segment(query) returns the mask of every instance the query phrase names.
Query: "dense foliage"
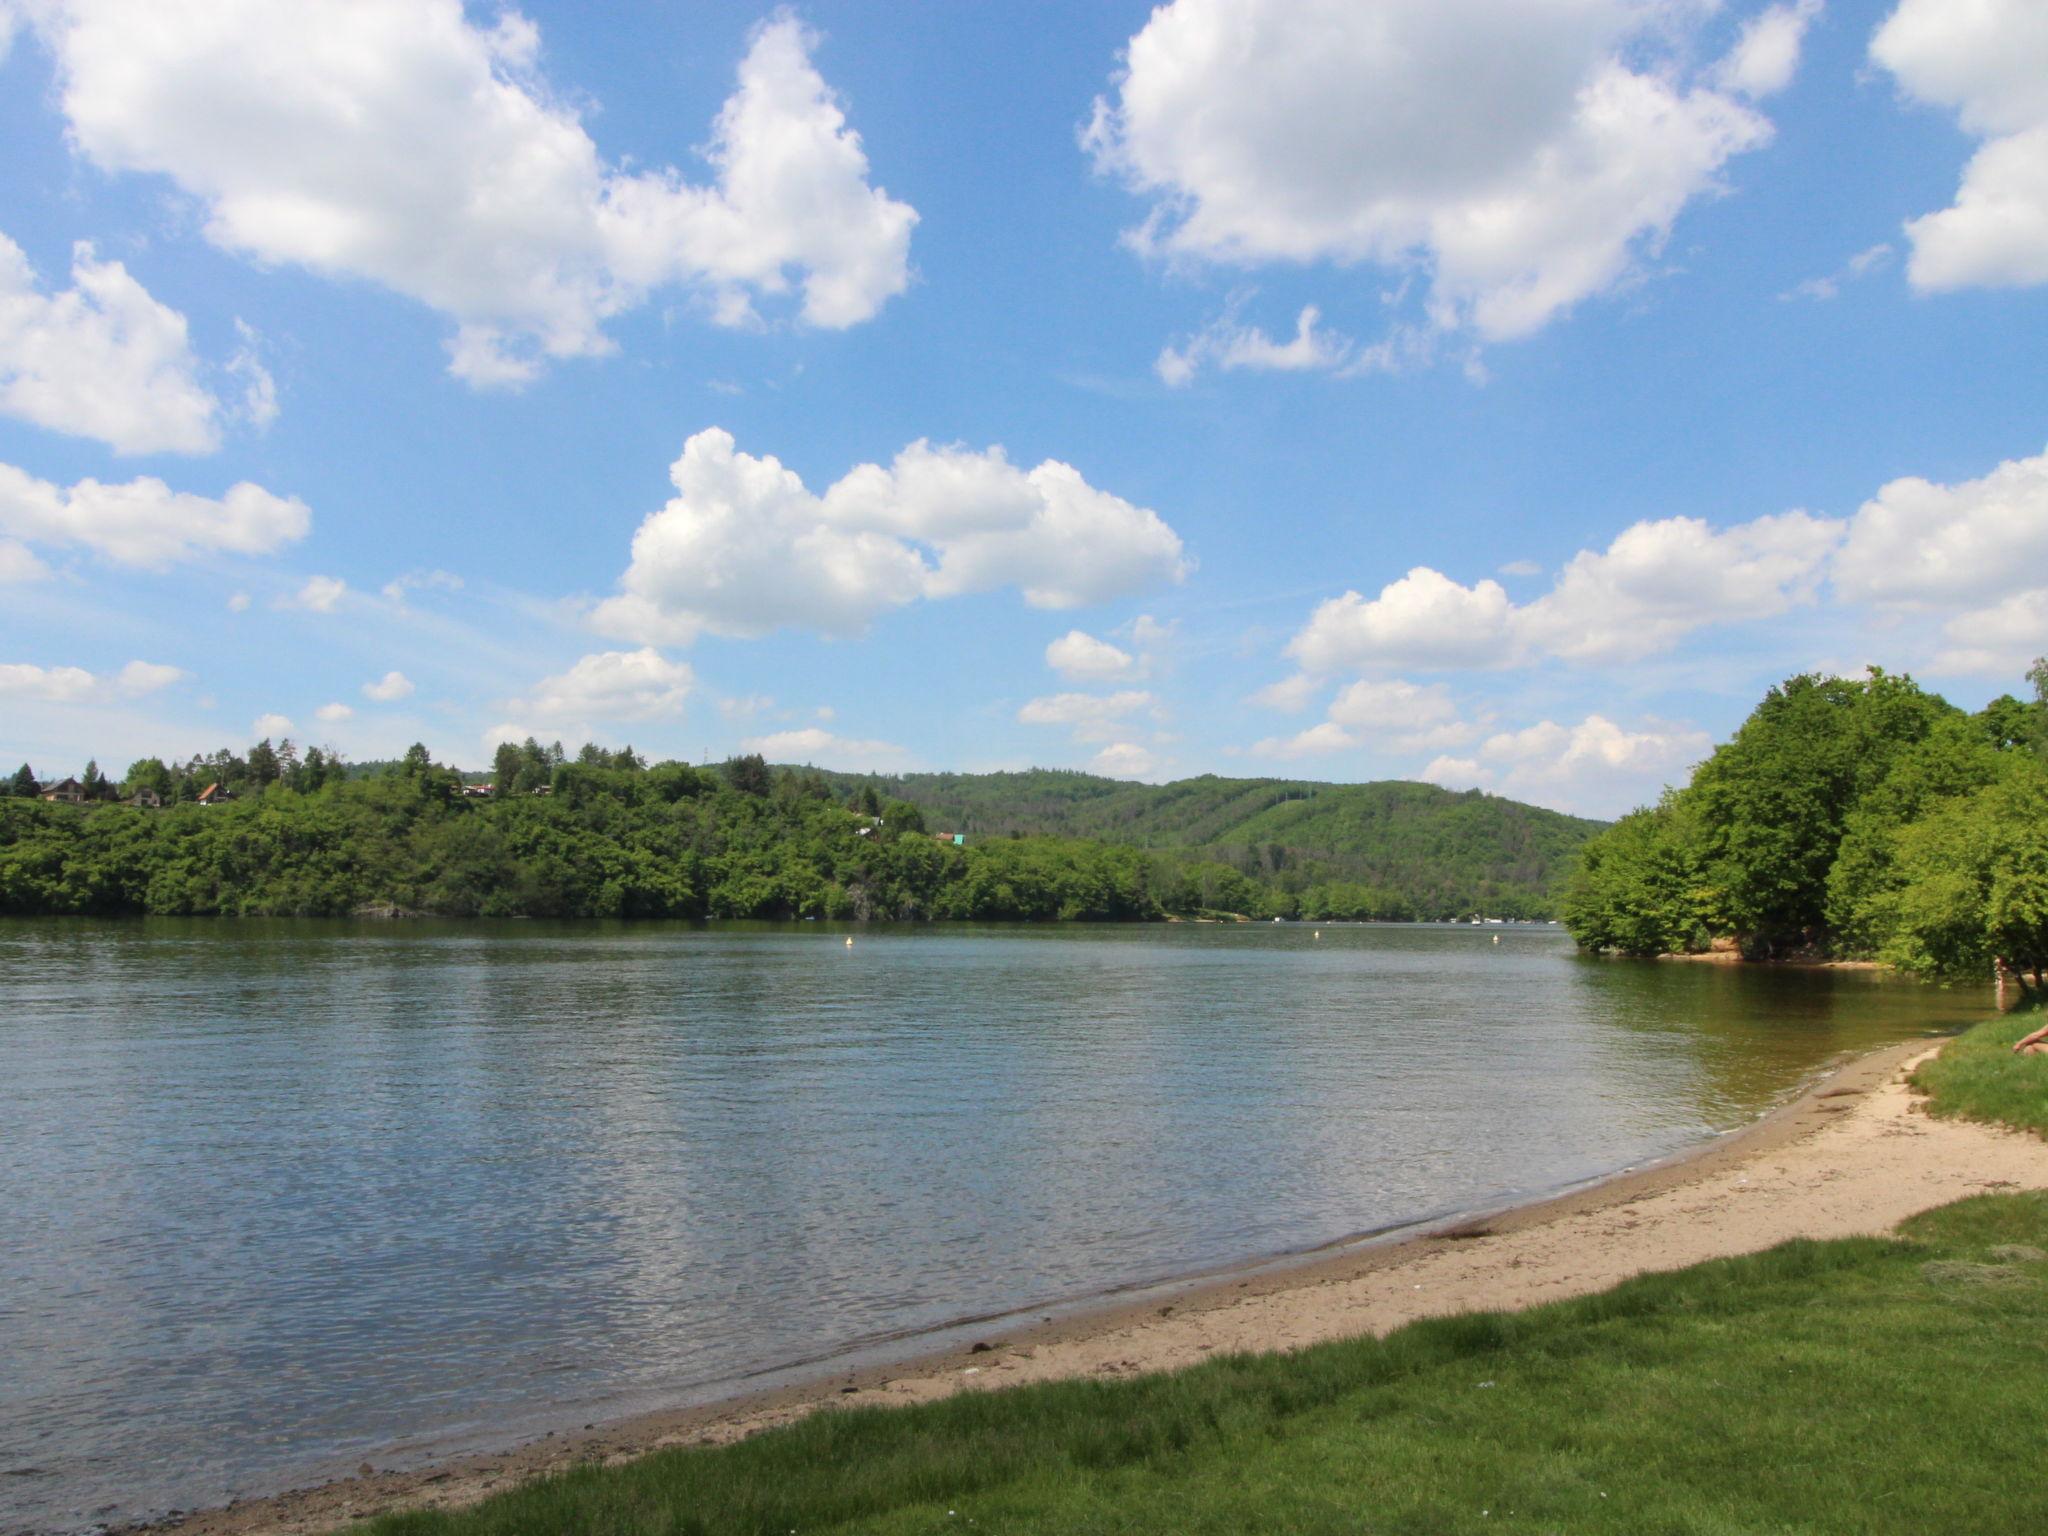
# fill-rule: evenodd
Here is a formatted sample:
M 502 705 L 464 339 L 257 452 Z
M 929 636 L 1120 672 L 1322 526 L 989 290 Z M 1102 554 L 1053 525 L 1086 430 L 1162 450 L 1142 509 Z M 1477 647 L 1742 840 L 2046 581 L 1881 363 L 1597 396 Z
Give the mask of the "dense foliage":
M 915 801 L 936 824 L 973 834 L 1081 837 L 1155 850 L 1177 850 L 1202 861 L 1213 883 L 1232 873 L 1253 889 L 1269 892 L 1268 905 L 1322 918 L 1458 917 L 1473 913 L 1538 918 L 1556 915 L 1555 898 L 1579 847 L 1603 825 L 1475 791 L 1457 793 L 1428 784 L 1395 781 L 1353 785 L 1205 776 L 1154 787 L 1065 770 L 982 774 L 919 774 L 870 779 L 828 774 L 827 780 L 848 791 L 863 787 Z
M 25 767 L 0 805 L 0 911 L 24 913 L 339 914 L 377 907 L 458 915 L 1048 919 L 1137 920 L 1210 913 L 1323 920 L 1545 915 L 1570 851 L 1599 825 L 1478 794 L 1458 795 L 1419 784 L 1341 786 L 1205 779 L 1155 788 L 1056 772 L 883 780 L 773 768 L 757 757 L 737 758 L 717 770 L 645 761 L 631 749 L 506 744 L 492 763 L 490 795 L 416 746 L 395 762 L 363 766 L 265 741 L 244 754 L 221 751 L 179 765 L 138 761 L 118 788 L 94 775 L 86 806 L 43 804 Z M 141 794 L 146 804 L 99 803 Z
M 2030 704 L 2006 696 L 1971 716 L 1912 682 L 1874 669 L 1861 680 L 1800 676 L 1772 690 L 1736 734 L 1699 769 L 1689 787 L 1629 816 L 1585 847 L 1565 901 L 1565 921 L 1583 946 L 1635 954 L 1694 951 L 1731 941 L 1750 957 L 1870 956 L 1933 975 L 1984 978 L 1999 964 L 2038 983 L 2048 968 L 2048 664 L 2036 664 Z

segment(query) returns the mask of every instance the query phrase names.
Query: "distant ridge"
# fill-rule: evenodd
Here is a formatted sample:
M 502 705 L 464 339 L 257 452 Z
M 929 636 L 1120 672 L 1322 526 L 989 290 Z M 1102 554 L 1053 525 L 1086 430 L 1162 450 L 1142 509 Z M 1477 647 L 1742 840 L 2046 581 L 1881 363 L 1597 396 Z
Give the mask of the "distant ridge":
M 1474 790 L 1459 792 L 1409 780 L 1354 784 L 1205 775 L 1158 786 L 1067 770 L 1034 769 L 1022 772 L 861 775 L 820 771 L 819 776 L 842 792 L 871 784 L 879 794 L 917 803 L 931 827 L 981 836 L 1044 835 L 1086 838 L 1136 847 L 1194 851 L 1261 880 L 1296 889 L 1336 879 L 1398 892 L 1423 911 L 1444 912 L 1460 908 L 1548 916 L 1580 846 L 1608 825 Z

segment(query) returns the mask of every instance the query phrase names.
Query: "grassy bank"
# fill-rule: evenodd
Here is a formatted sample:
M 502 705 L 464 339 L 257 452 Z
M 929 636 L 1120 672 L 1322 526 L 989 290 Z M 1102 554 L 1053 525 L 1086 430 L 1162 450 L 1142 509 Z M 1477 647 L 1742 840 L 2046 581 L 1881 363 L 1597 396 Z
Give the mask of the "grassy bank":
M 2016 1056 L 2011 1049 L 2014 1042 L 2048 1022 L 2048 1014 L 2036 1009 L 1987 1020 L 1964 1033 L 1915 1073 L 1914 1085 L 1927 1095 L 1928 1111 L 1939 1116 L 1973 1119 L 2048 1135 L 2048 1055 Z
M 1710 1263 L 1527 1312 L 1423 1321 L 1390 1335 L 1275 1356 L 1224 1359 L 1175 1376 L 1037 1386 L 905 1410 L 840 1410 L 730 1447 L 659 1453 L 618 1469 L 587 1468 L 500 1496 L 463 1513 L 393 1516 L 372 1527 L 379 1536 L 455 1533 L 927 1532 L 1552 1531 L 1625 1533 L 2035 1531 L 2048 1527 L 2048 1491 L 2039 1466 L 2041 1391 L 2048 1352 L 2048 1195 L 1981 1196 L 1915 1219 L 1898 1239 L 1792 1243 L 1758 1256 Z

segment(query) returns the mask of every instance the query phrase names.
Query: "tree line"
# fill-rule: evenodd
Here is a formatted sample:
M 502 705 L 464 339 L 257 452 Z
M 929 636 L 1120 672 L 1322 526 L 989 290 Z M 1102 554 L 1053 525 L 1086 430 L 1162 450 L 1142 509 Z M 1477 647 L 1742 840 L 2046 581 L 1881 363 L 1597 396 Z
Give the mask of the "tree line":
M 1645 955 L 1734 946 L 1749 958 L 1876 958 L 1924 975 L 1985 980 L 2000 966 L 2038 993 L 2048 972 L 2048 658 L 2030 670 L 2031 701 L 2005 695 L 1970 715 L 1904 677 L 1873 669 L 1860 680 L 1800 675 L 1771 690 L 1738 731 L 1697 770 L 1688 786 L 1625 818 L 1585 847 L 1564 901 L 1564 921 L 1584 948 Z
M 1417 911 L 1399 892 L 1340 880 L 1288 891 L 1209 857 L 1066 837 L 1022 835 L 955 838 L 910 802 L 746 755 L 709 769 L 590 744 L 573 754 L 529 740 L 499 748 L 485 796 L 477 776 L 437 763 L 420 744 L 392 763 L 351 764 L 323 751 L 267 741 L 174 764 L 147 757 L 101 794 L 110 803 L 150 789 L 164 804 L 50 804 L 25 793 L 0 800 L 0 912 L 15 914 L 345 915 L 370 910 L 461 916 L 1049 920 L 1135 921 L 1204 914 L 1325 919 L 1451 915 Z

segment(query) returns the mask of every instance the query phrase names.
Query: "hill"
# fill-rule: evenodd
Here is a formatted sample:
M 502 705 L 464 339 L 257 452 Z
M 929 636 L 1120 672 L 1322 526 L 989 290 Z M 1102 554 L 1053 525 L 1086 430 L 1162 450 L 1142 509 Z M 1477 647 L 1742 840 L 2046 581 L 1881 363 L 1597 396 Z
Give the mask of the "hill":
M 1346 784 L 1274 779 L 1231 779 L 1210 775 L 1154 786 L 1070 771 L 1034 769 L 1024 773 L 880 775 L 820 774 L 843 795 L 871 786 L 880 796 L 916 803 L 929 826 L 979 837 L 1016 835 L 1076 838 L 1198 855 L 1266 885 L 1297 894 L 1341 882 L 1393 896 L 1419 916 L 1446 916 L 1478 910 L 1509 916 L 1551 917 L 1556 894 L 1571 871 L 1578 849 L 1606 825 L 1487 794 L 1403 781 Z

